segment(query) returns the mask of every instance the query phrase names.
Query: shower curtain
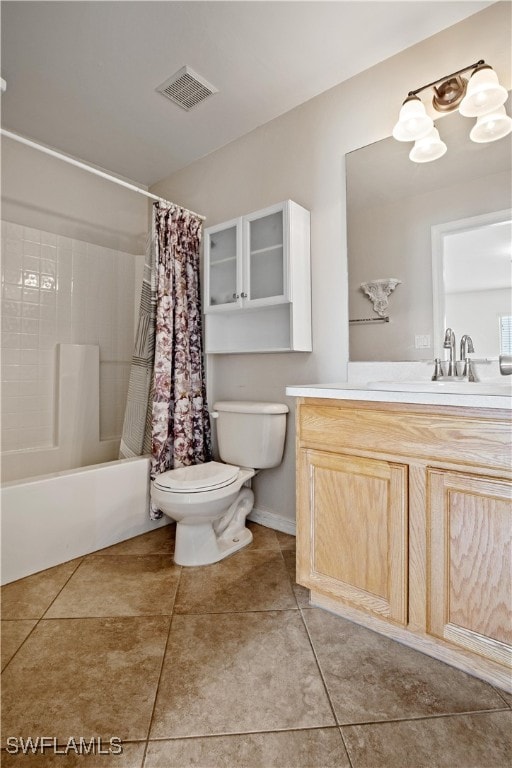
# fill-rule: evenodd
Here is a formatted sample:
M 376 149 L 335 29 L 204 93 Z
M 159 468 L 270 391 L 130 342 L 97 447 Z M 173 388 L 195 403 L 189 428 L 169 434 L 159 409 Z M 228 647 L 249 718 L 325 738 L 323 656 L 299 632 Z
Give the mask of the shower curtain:
M 141 307 L 131 371 L 120 453 L 122 458 L 151 452 L 151 477 L 173 468 L 211 461 L 211 436 L 207 404 L 202 345 L 199 256 L 202 231 L 201 218 L 177 206 L 169 206 L 159 202 L 153 205 L 152 233 L 148 243 L 141 300 Z M 152 518 L 161 517 L 161 512 L 151 507 Z

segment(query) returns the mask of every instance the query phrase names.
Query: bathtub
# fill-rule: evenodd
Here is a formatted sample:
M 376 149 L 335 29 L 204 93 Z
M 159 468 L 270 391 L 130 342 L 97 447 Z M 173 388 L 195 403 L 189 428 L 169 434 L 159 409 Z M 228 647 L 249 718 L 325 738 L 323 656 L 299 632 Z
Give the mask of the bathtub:
M 167 519 L 153 521 L 149 519 L 149 457 L 136 457 L 5 483 L 1 490 L 1 584 L 7 583 L 152 530 L 168 523 Z

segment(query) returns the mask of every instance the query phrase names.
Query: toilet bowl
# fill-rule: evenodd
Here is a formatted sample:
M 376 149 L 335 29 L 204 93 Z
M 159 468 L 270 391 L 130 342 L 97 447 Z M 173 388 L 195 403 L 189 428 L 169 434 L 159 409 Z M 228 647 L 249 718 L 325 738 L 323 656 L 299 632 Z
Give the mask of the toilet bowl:
M 155 477 L 151 484 L 151 497 L 153 504 L 177 524 L 174 560 L 178 565 L 199 566 L 217 562 L 251 543 L 253 535 L 244 523 L 254 504 L 254 494 L 249 485 L 251 478 L 261 469 L 277 465 L 281 462 L 284 446 L 287 406 L 282 404 L 239 401 L 223 401 L 215 404 L 211 415 L 216 421 L 220 457 L 225 460 L 240 461 L 240 465 L 215 461 L 170 470 Z M 250 459 L 253 466 L 248 466 L 244 459 Z
M 166 471 L 153 480 L 151 494 L 153 503 L 177 523 L 174 559 L 177 564 L 192 566 L 211 564 L 220 560 L 252 542 L 252 534 L 245 526 L 245 519 L 252 509 L 254 496 L 252 490 L 245 487 L 241 493 L 242 486 L 254 476 L 255 470 L 245 469 L 212 461 L 208 463 Z

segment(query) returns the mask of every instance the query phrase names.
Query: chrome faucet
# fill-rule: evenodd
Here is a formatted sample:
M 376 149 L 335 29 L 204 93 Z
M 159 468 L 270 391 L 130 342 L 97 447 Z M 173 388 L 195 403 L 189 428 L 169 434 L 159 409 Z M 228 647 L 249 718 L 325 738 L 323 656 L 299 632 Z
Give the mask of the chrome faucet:
M 468 353 L 474 353 L 474 348 L 472 338 L 466 334 L 462 336 L 460 343 L 460 360 L 464 361 L 467 359 Z
M 471 359 L 468 357 L 469 353 L 474 353 L 474 347 L 472 339 L 469 335 L 466 334 L 462 336 L 460 344 L 460 360 L 464 362 L 463 377 L 466 381 L 473 382 L 478 381 L 474 371 Z
M 474 370 L 472 361 L 468 356 L 475 351 L 472 339 L 469 335 L 465 334 L 461 337 L 460 346 L 460 360 L 464 365 L 462 374 L 459 373 L 458 364 L 456 357 L 456 343 L 454 331 L 450 328 L 446 328 L 443 347 L 450 350 L 449 361 L 442 362 L 438 357 L 435 361 L 435 369 L 432 377 L 432 381 L 445 380 L 449 378 L 474 382 L 478 380 Z
M 455 334 L 451 328 L 447 328 L 445 334 L 444 342 L 443 347 L 450 350 L 450 355 L 447 373 L 449 377 L 457 376 L 456 351 L 456 347 Z

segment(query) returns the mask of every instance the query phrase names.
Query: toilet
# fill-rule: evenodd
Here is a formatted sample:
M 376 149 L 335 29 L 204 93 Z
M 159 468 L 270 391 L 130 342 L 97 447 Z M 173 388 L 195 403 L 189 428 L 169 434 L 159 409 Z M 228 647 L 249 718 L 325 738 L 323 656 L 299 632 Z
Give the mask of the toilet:
M 156 507 L 177 523 L 174 562 L 184 566 L 199 566 L 217 562 L 251 543 L 252 534 L 245 524 L 246 518 L 253 508 L 254 498 L 249 481 L 259 470 L 278 466 L 282 460 L 286 430 L 286 415 L 289 409 L 285 404 L 247 401 L 221 401 L 215 403 L 211 417 L 216 421 L 218 450 L 221 461 L 214 461 L 170 470 L 155 477 L 151 484 L 151 500 Z

